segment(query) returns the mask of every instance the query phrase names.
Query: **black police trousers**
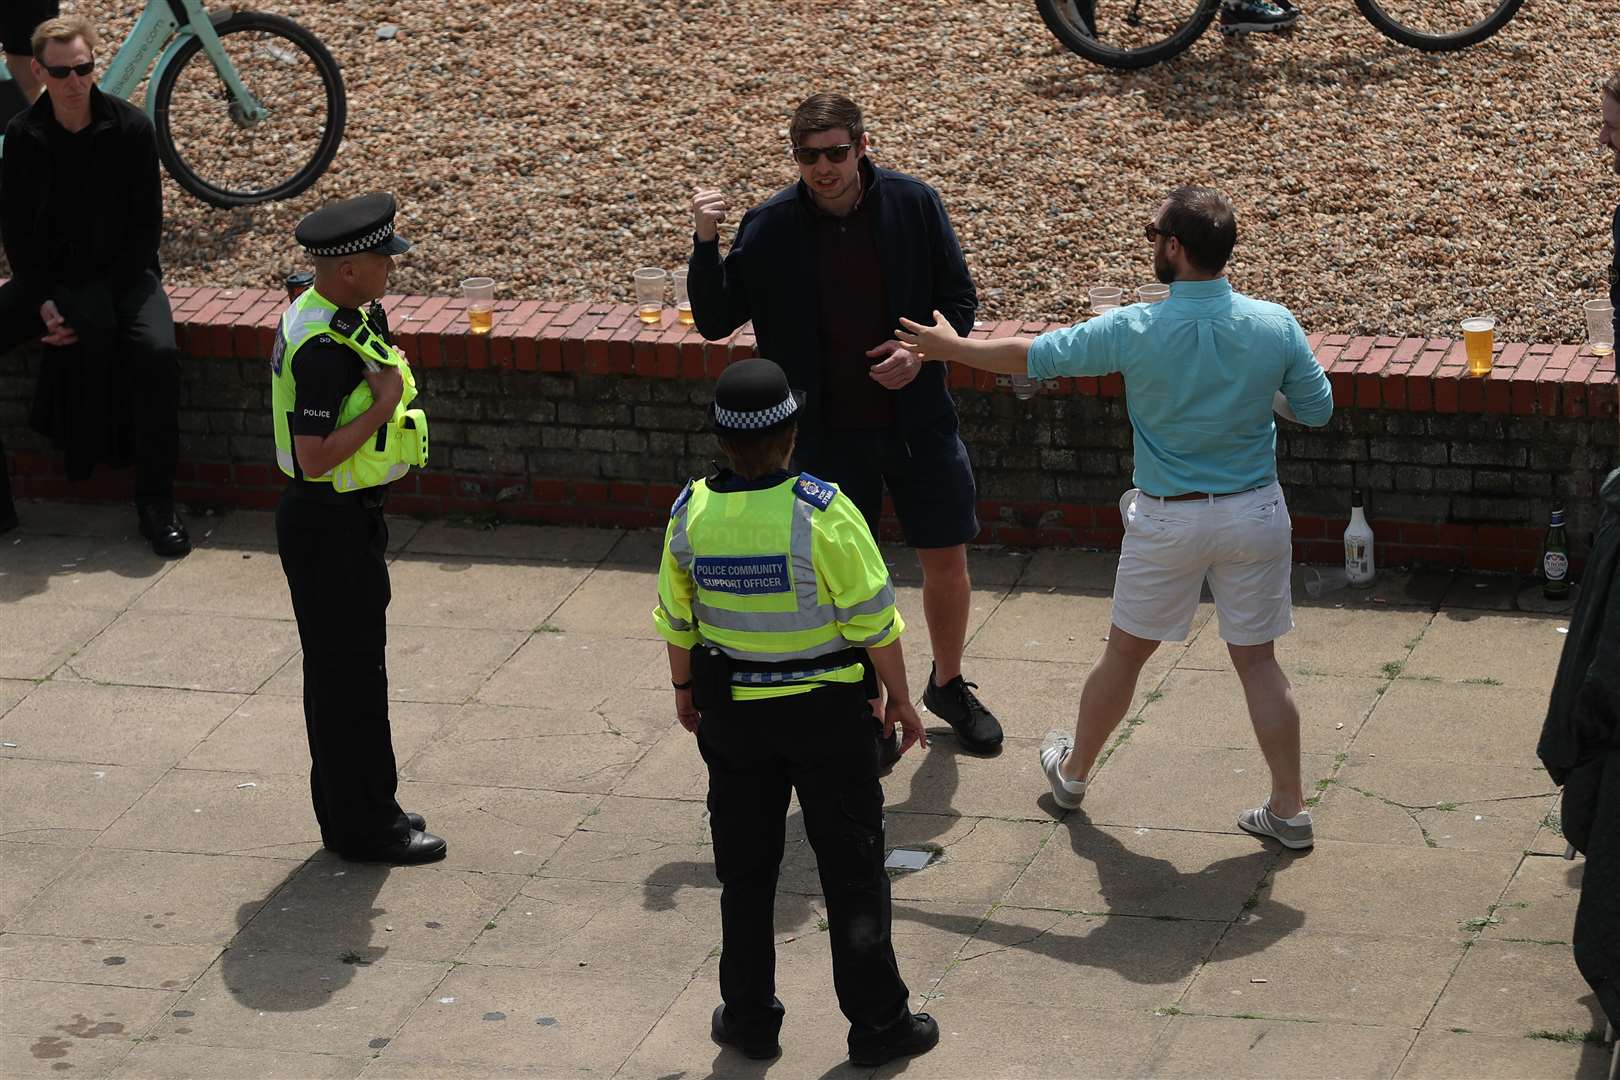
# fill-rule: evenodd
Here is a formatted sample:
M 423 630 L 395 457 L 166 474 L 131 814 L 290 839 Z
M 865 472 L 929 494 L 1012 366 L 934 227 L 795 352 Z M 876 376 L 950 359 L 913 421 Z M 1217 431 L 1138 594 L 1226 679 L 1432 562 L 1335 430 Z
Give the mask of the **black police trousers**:
M 388 716 L 385 616 L 391 593 L 386 562 L 387 526 L 376 494 L 303 493 L 295 482 L 282 497 L 275 516 L 279 554 L 288 582 L 303 652 L 305 721 L 312 763 L 310 788 L 324 846 L 346 856 L 362 857 L 409 835 L 408 823 L 396 800 L 397 774 Z
M 796 788 L 808 839 L 815 853 L 827 909 L 836 995 L 850 1026 L 850 1042 L 878 1040 L 909 1023 L 908 990 L 899 973 L 891 942 L 891 897 L 884 861 L 883 793 L 879 781 L 875 721 L 859 687 L 831 687 L 789 697 L 741 702 L 704 713 L 696 736 L 710 775 L 708 798 L 716 874 L 722 884 L 723 948 L 718 971 L 727 1025 L 744 1041 L 775 1040 L 785 1010 L 775 995 L 774 908 L 790 793 Z

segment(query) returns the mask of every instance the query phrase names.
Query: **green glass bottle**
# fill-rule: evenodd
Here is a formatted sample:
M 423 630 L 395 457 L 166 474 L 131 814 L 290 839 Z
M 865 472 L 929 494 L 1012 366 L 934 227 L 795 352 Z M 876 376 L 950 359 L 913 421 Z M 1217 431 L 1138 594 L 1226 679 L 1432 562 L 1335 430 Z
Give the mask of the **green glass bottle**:
M 1563 509 L 1555 509 L 1552 513 L 1544 544 L 1542 559 L 1543 593 L 1547 600 L 1561 600 L 1567 597 L 1570 591 L 1568 545 Z

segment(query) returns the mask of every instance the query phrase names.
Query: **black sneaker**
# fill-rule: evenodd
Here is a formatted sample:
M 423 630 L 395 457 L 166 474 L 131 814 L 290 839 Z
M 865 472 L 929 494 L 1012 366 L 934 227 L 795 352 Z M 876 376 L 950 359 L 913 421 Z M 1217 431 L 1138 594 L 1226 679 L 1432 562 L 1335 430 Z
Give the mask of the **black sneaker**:
M 1263 0 L 1224 0 L 1220 14 L 1220 28 L 1222 32 L 1263 32 L 1285 30 L 1297 23 L 1301 11 L 1286 0 L 1281 4 Z
M 926 1012 L 911 1015 L 909 1025 L 901 1027 L 898 1033 L 873 1043 L 857 1045 L 851 1042 L 849 1057 L 851 1064 L 861 1067 L 877 1067 L 898 1058 L 923 1054 L 935 1047 L 939 1038 L 938 1024 Z
M 930 713 L 946 721 L 952 728 L 960 745 L 970 752 L 981 754 L 994 754 L 1000 750 L 1003 739 L 1002 729 L 997 719 L 972 691 L 977 688 L 977 684 L 967 682 L 959 675 L 943 686 L 936 685 L 933 668 L 922 701 Z
M 876 735 L 879 752 L 879 767 L 878 776 L 882 778 L 890 774 L 893 768 L 902 757 L 900 749 L 902 738 L 902 731 L 897 723 L 890 737 L 886 738 L 882 735 L 880 724 Z
M 711 1037 L 718 1044 L 732 1047 L 750 1059 L 763 1060 L 777 1057 L 781 1052 L 779 1043 L 774 1037 L 768 1040 L 760 1039 L 743 1039 L 736 1036 L 726 1022 L 724 1014 L 725 1006 L 723 1003 L 715 1008 L 712 1016 Z

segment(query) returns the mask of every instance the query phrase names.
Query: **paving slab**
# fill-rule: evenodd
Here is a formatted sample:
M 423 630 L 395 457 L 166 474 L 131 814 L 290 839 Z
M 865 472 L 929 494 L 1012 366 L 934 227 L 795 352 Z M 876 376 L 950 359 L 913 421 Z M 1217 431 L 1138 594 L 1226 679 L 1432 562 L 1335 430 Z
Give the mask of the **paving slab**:
M 117 986 L 6 978 L 0 980 L 0 1076 L 13 1077 L 103 1074 L 132 1050 L 132 1039 L 147 1030 L 177 996 L 174 992 Z
M 618 540 L 601 561 L 602 566 L 628 566 L 656 575 L 662 559 L 665 529 L 631 529 L 622 531 Z
M 1415 676 L 1434 676 L 1453 683 L 1471 679 L 1494 679 L 1506 686 L 1550 690 L 1567 634 L 1557 632 L 1570 624 L 1567 616 L 1545 615 L 1514 615 L 1452 610 L 1438 612 L 1405 665 L 1404 673 Z
M 603 801 L 597 814 L 589 816 L 548 861 L 540 872 L 542 877 L 707 888 L 716 888 L 710 838 L 703 803 L 610 796 Z
M 229 716 L 186 754 L 179 763 L 181 768 L 223 771 L 251 771 L 269 775 L 295 775 L 307 778 L 311 767 L 302 697 L 287 697 L 262 692 L 244 700 Z M 460 706 L 391 700 L 388 711 L 396 762 L 407 762 L 441 730 L 453 723 Z M 300 665 L 300 657 L 291 662 Z
M 1119 556 L 1117 552 L 1045 549 L 1034 552 L 1017 584 L 1021 588 L 1031 589 L 1040 588 L 1056 589 L 1068 593 L 1095 593 L 1111 595 L 1114 588 Z
M 902 637 L 911 684 L 920 692 L 926 684 L 922 681 L 930 672 L 933 656 L 932 642 L 928 630 L 922 588 L 918 585 L 896 584 L 896 605 L 907 625 Z M 977 589 L 971 594 L 965 638 L 970 645 L 1003 600 L 1002 592 Z
M 965 655 L 972 658 L 987 657 L 1089 664 L 1102 654 L 1110 624 L 1112 601 L 1107 596 L 1069 594 L 1043 589 L 1016 588 L 1009 592 L 982 627 L 968 639 Z
M 62 762 L 5 757 L 0 759 L 0 818 L 8 840 L 56 843 L 87 841 L 117 820 L 164 774 L 162 768 Z
M 1203 967 L 1180 1005 L 1185 1012 L 1209 1015 L 1254 1015 L 1287 1020 L 1371 1025 L 1414 1029 L 1421 1027 L 1464 954 L 1462 942 L 1414 939 L 1389 941 L 1381 937 L 1332 933 L 1326 927 L 1283 933 L 1266 920 L 1232 927 Z
M 973 658 L 964 664 L 964 676 L 979 685 L 978 696 L 997 716 L 1007 737 L 1041 740 L 1052 729 L 1073 731 L 1081 693 L 1091 665 L 989 658 Z M 1166 648 L 1150 659 L 1139 677 L 1128 716 L 1139 712 L 1172 669 L 1174 658 Z M 919 703 L 930 671 L 925 665 L 919 672 L 907 669 Z M 925 726 L 941 727 L 941 720 L 923 712 Z
M 513 1062 L 544 1063 L 554 1076 L 586 1071 L 611 1073 L 655 1024 L 683 989 L 691 972 L 644 972 L 635 994 L 624 995 L 622 979 L 610 974 L 596 974 L 587 970 L 541 974 L 531 969 L 464 964 L 455 968 L 433 991 L 433 996 L 410 1016 L 383 1056 L 467 1062 L 497 1073 Z
M 1525 1080 L 1529 1078 L 1568 1080 L 1603 1080 L 1608 1074 L 1610 1047 L 1592 1042 L 1567 1043 L 1553 1040 L 1431 1029 L 1421 1032 L 1396 1076 L 1396 1080 Z
M 1495 940 L 1568 944 L 1572 942 L 1576 911 L 1580 898 L 1585 859 L 1567 861 L 1561 858 L 1527 857 L 1522 862 L 1511 884 L 1493 914 L 1494 921 L 1483 930 L 1483 938 Z
M 0 755 L 127 765 L 169 766 L 189 752 L 247 699 L 243 695 L 75 682 L 48 681 L 39 685 L 16 707 L 0 717 L 0 737 L 9 745 L 0 749 Z
M 31 680 L 0 678 L 0 718 L 2 718 L 33 691 L 38 684 Z
M 0 621 L 0 676 L 10 679 L 37 680 L 48 678 L 66 661 L 77 654 L 118 618 L 118 612 L 110 609 L 73 607 L 52 604 L 29 606 L 26 618 L 7 618 Z
M 478 700 L 485 704 L 532 706 L 587 712 L 599 707 L 624 682 L 626 673 L 647 671 L 656 656 L 662 663 L 667 652 L 663 642 L 591 636 L 582 634 L 541 632 L 532 635 L 488 680 L 478 692 Z M 663 677 L 663 686 L 668 686 L 667 665 Z
M 303 860 L 321 848 L 320 832 L 311 809 L 308 776 L 178 769 L 169 771 L 95 841 L 95 847 L 254 856 L 269 858 Z
M 10 534 L 0 539 L 0 604 L 25 603 L 31 607 L 47 604 L 122 610 L 179 566 L 179 562 L 156 556 L 143 542 L 136 544 L 87 536 L 74 538 Z
M 1147 1074 L 1156 1077 L 1380 1077 L 1392 1076 L 1411 1044 L 1415 1033 L 1408 1029 L 1323 1023 L 1304 1023 L 1267 1019 L 1233 1019 L 1180 1016 L 1172 1018 L 1154 1056 Z
M 672 733 L 677 724 L 674 697 L 665 674 L 665 686 L 648 689 L 632 686 L 615 689 L 593 711 L 600 717 L 608 730 L 626 735 L 648 747 Z
M 374 1040 L 390 1038 L 443 980 L 451 965 L 386 957 L 369 962 L 345 962 L 338 957 L 287 952 L 261 952 L 233 947 L 186 992 L 150 1031 L 162 1045 L 298 1051 L 359 1058 L 371 1055 Z
M 1292 601 L 1296 607 L 1325 608 L 1343 608 L 1351 610 L 1375 610 L 1387 606 L 1424 608 L 1432 611 L 1438 608 L 1453 586 L 1455 574 L 1448 570 L 1427 570 L 1405 571 L 1380 569 L 1372 586 L 1365 588 L 1338 588 L 1313 599 L 1306 588 L 1310 582 L 1319 581 L 1323 568 L 1302 565 L 1296 565 L 1291 575 Z
M 6 929 L 18 913 L 22 911 L 35 896 L 44 891 L 80 857 L 92 834 L 86 832 L 83 843 L 71 844 L 23 843 L 0 841 L 0 929 Z
M 220 948 L 214 945 L 156 944 L 106 938 L 81 938 L 8 933 L 0 936 L 0 968 L 11 978 L 181 991 L 188 988 L 220 956 Z
M 1386 665 L 1404 663 L 1411 651 L 1410 642 L 1416 640 L 1434 617 L 1429 612 L 1406 609 L 1380 611 L 1375 618 L 1368 618 L 1366 612 L 1342 608 L 1296 608 L 1294 614 L 1295 629 L 1277 640 L 1275 649 L 1279 662 L 1289 673 L 1372 676 L 1390 676 Z M 1180 666 L 1217 670 L 1231 667 L 1225 644 L 1214 634 L 1200 634 Z M 1212 621 L 1210 630 L 1219 630 Z
M 552 618 L 559 605 L 587 578 L 589 567 L 482 561 L 467 558 L 407 553 L 395 559 L 388 568 L 393 598 L 388 615 L 390 627 L 414 625 L 533 631 Z
M 570 794 L 509 788 L 405 781 L 398 788 L 398 798 L 404 808 L 425 815 L 430 830 L 446 839 L 450 848 L 445 860 L 435 865 L 448 869 L 523 875 L 535 874 L 601 799 L 593 794 Z
M 1270 793 L 1270 774 L 1259 748 L 1187 747 L 1164 740 L 1138 742 L 1133 735 L 1095 773 L 1082 810 L 1093 824 L 1236 833 L 1238 812 L 1264 802 Z M 1332 772 L 1333 760 L 1322 754 L 1303 754 L 1302 761 L 1306 787 Z
M 86 938 L 105 937 L 144 943 L 225 945 L 297 870 L 298 864 L 272 859 L 112 849 L 90 849 L 35 898 L 7 927 L 8 932 Z
M 274 512 L 242 509 L 231 509 L 220 516 L 194 520 L 191 525 L 194 541 L 199 547 L 240 548 L 266 548 L 273 551 L 278 547 Z M 389 514 L 384 516 L 388 529 L 388 551 L 398 551 L 423 527 L 421 522 L 409 517 Z
M 18 533 L 24 536 L 91 537 L 106 539 L 121 539 L 144 548 L 147 543 L 139 536 L 137 519 L 132 502 L 104 503 L 19 498 L 15 502 L 20 524 Z
M 1355 745 L 1358 752 L 1379 754 L 1381 758 L 1428 759 L 1461 763 L 1540 767 L 1535 750 L 1547 709 L 1547 694 L 1544 690 L 1477 683 L 1457 684 L 1402 677 L 1392 681 Z
M 1130 738 L 1149 744 L 1164 741 L 1185 746 L 1248 748 L 1257 746 L 1241 684 L 1234 670 L 1177 669 L 1158 683 L 1140 709 L 1142 723 L 1134 729 Z M 1301 747 L 1309 754 L 1331 754 L 1341 751 L 1354 739 L 1389 683 L 1384 678 L 1295 674 L 1289 677 L 1301 718 Z
M 471 705 L 462 709 L 451 727 L 408 762 L 401 774 L 411 780 L 474 784 L 492 784 L 545 790 L 604 793 L 614 789 L 644 751 L 634 739 L 606 730 L 602 719 L 594 714 L 503 706 Z
M 266 683 L 297 649 L 297 631 L 293 622 L 244 618 L 208 613 L 163 613 L 130 611 L 122 615 L 66 666 L 75 677 L 96 682 L 250 694 Z
M 616 795 L 657 799 L 677 799 L 701 801 L 706 799 L 708 787 L 707 769 L 698 750 L 696 738 L 677 725 L 665 730 L 664 734 L 645 751 L 634 765 L 612 788 Z
M 1001 899 L 1030 863 L 1053 827 L 1047 822 L 1029 822 L 890 812 L 885 813 L 885 847 L 941 851 L 923 870 L 891 874 L 891 896 L 896 900 L 975 905 L 982 910 Z M 782 888 L 819 894 L 821 890 L 816 857 L 808 841 L 797 843 L 784 863 Z
M 987 758 L 960 751 L 949 732 L 930 733 L 930 746 L 925 750 L 915 745 L 906 752 L 883 783 L 888 808 L 898 812 L 1041 820 L 1049 818 L 1057 811 L 1038 761 L 1039 740 L 1007 738 L 999 755 Z
M 0 1035 L 0 1074 L 11 1080 L 26 1078 L 62 1077 L 67 1071 L 57 1066 L 65 1066 L 74 1070 L 70 1075 L 104 1076 L 133 1049 L 130 1039 L 124 1036 L 104 1036 L 92 1039 L 82 1039 L 72 1034 L 73 1030 L 96 1031 L 96 1024 L 87 1021 L 53 1025 L 71 1030 L 45 1035 Z
M 393 959 L 447 961 L 460 957 L 523 884 L 519 876 L 447 870 L 441 866 L 405 867 L 353 863 L 327 856 L 307 862 L 239 932 L 232 948 L 262 953 L 285 951 L 370 963 L 387 956 Z
M 1030 559 L 1029 553 L 1011 549 L 981 545 L 968 545 L 967 552 L 969 575 L 975 590 L 999 591 L 1019 581 Z M 879 547 L 895 585 L 921 584 L 923 578 L 921 566 L 914 549 L 900 544 L 881 543 Z
M 565 632 L 604 637 L 618 636 L 662 641 L 653 625 L 651 613 L 657 602 L 657 577 L 654 571 L 616 567 L 599 567 L 589 572 L 578 585 L 549 615 L 547 622 Z
M 469 700 L 522 645 L 527 635 L 521 631 L 395 625 L 391 622 L 388 633 L 387 659 L 389 700 L 459 704 Z M 264 687 L 266 692 L 284 696 L 301 697 L 304 683 L 301 659 L 284 665 Z
M 1248 837 L 1142 828 L 1096 827 L 1077 814 L 1067 819 L 1007 895 L 1006 902 L 1017 906 L 1153 917 L 1228 921 L 1237 917 L 1275 860 Z
M 214 1080 L 225 1066 L 236 1075 L 254 1077 L 297 1077 L 303 1080 L 350 1080 L 359 1075 L 370 1061 L 368 1057 L 305 1053 L 289 1050 L 252 1050 L 235 1047 L 226 1048 L 201 1045 L 180 1045 L 163 1042 L 141 1042 L 109 1075 L 117 1080 Z
M 146 590 L 132 606 L 141 612 L 187 612 L 221 614 L 240 617 L 291 620 L 294 616 L 288 584 L 278 556 L 274 552 L 221 548 L 199 548 Z
M 1603 1032 L 1603 1014 L 1589 986 L 1578 971 L 1568 946 L 1480 939 L 1472 945 L 1440 999 L 1426 1027 L 1437 1029 L 1463 1028 L 1475 1032 L 1502 1035 L 1532 1035 L 1538 1032 Z
M 1376 757 L 1364 756 L 1353 751 L 1335 777 L 1333 786 L 1363 795 L 1363 799 L 1334 800 L 1330 807 L 1345 813 L 1325 813 L 1319 837 L 1379 842 L 1393 830 L 1410 842 L 1402 815 L 1410 818 L 1423 828 L 1428 842 L 1436 846 L 1519 852 L 1530 847 L 1556 797 L 1550 780 L 1540 767 L 1474 764 L 1406 758 L 1398 754 Z
M 520 559 L 555 564 L 595 564 L 601 561 L 619 540 L 620 530 L 574 527 L 503 524 L 494 529 L 468 528 L 442 521 L 431 521 L 423 524 L 405 547 L 408 552 L 488 558 L 493 557 Z

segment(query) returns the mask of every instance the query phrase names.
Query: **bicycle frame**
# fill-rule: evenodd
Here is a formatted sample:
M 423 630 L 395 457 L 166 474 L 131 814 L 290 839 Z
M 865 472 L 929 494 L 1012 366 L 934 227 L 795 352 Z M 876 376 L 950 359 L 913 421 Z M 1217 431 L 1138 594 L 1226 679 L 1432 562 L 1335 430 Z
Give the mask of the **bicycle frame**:
M 105 92 L 126 100 L 156 61 L 149 80 L 144 108 L 149 116 L 154 114 L 156 89 L 164 72 L 188 36 L 196 36 L 228 91 L 240 123 L 249 126 L 267 117 L 269 113 L 245 87 L 215 33 L 212 18 L 200 0 L 148 0 L 146 8 L 107 66 L 97 85 Z M 10 81 L 10 72 L 0 65 L 0 78 Z M 232 9 L 224 9 L 218 17 L 229 17 Z

